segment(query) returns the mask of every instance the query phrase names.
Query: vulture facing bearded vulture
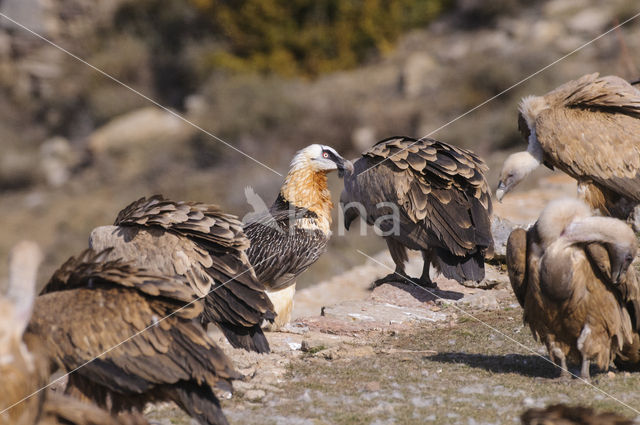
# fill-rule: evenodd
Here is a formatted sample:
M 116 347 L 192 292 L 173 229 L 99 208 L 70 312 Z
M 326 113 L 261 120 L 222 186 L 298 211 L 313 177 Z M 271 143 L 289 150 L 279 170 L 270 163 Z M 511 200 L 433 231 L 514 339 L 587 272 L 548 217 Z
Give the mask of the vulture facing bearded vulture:
M 273 307 L 265 293 L 264 286 L 257 280 L 245 252 L 250 243 L 242 231 L 242 225 L 234 216 L 222 213 L 217 206 L 192 202 L 179 202 L 164 199 L 159 195 L 133 202 L 119 213 L 113 226 L 102 226 L 93 230 L 90 237 L 90 247 L 98 252 L 110 247 L 108 259 L 123 259 L 133 262 L 136 266 L 161 275 L 184 277 L 191 292 L 198 297 L 204 297 L 205 307 L 201 317 L 203 323 L 213 322 L 218 325 L 233 346 L 259 352 L 269 352 L 269 346 L 261 328 L 261 322 L 274 320 Z
M 484 256 L 493 246 L 490 223 L 491 203 L 489 189 L 484 173 L 488 170 L 483 161 L 473 153 L 432 139 L 414 139 L 406 137 L 394 137 L 379 142 L 363 154 L 354 164 L 354 172 L 345 174 L 345 188 L 341 196 L 345 228 L 349 229 L 351 222 L 360 215 L 371 225 L 375 225 L 382 232 L 396 267 L 395 272 L 377 281 L 376 285 L 406 277 L 403 264 L 408 259 L 406 249 L 421 250 L 424 259 L 423 274 L 416 282 L 423 286 L 434 287 L 429 275 L 429 268 L 432 263 L 444 276 L 460 281 L 481 281 L 484 277 Z
M 510 155 L 503 165 L 496 195 L 499 200 L 529 174 L 541 164 L 561 170 L 577 180 L 580 194 L 590 206 L 605 215 L 627 220 L 640 200 L 640 91 L 624 80 L 615 76 L 600 77 L 595 73 L 567 83 L 542 96 L 530 96 L 523 99 L 519 108 L 519 128 L 528 145 L 528 150 Z
M 31 242 L 23 241 L 16 245 L 11 251 L 9 288 L 7 294 L 0 296 L 0 374 L 2 381 L 0 388 L 0 425 L 149 425 L 141 415 L 123 415 L 116 417 L 95 405 L 77 400 L 71 397 L 42 389 L 49 383 L 51 371 L 49 355 L 39 336 L 24 332 L 30 319 L 35 296 L 36 274 L 42 255 L 37 245 Z
M 327 173 L 336 170 L 341 178 L 346 170 L 352 170 L 352 163 L 342 158 L 332 147 L 315 144 L 298 151 L 291 162 L 290 169 L 276 199 L 271 207 L 245 224 L 244 230 L 251 243 L 247 253 L 259 281 L 266 286 L 267 294 L 273 303 L 277 315 L 273 328 L 280 328 L 289 322 L 292 311 L 296 277 L 309 268 L 324 253 L 331 234 L 331 195 L 327 185 Z
M 534 226 L 528 230 L 516 229 L 510 234 L 507 244 L 507 263 L 510 282 L 517 298 L 524 310 L 523 321 L 529 325 L 534 336 L 546 345 L 551 359 L 562 368 L 561 376 L 568 377 L 567 360 L 582 364 L 580 376 L 588 380 L 590 362 L 594 361 L 600 369 L 607 368 L 612 360 L 628 351 L 640 324 L 640 289 L 634 268 L 630 266 L 637 252 L 637 241 L 631 228 L 622 221 L 608 217 L 595 217 L 587 205 L 578 200 L 564 199 L 549 203 Z
M 198 320 L 203 311 L 203 303 L 197 302 L 192 290 L 182 280 L 152 274 L 120 260 L 107 260 L 109 250 L 98 253 L 89 249 L 76 258 L 71 258 L 56 271 L 43 290 L 43 294 L 36 298 L 32 315 L 25 337 L 38 339 L 51 358 L 52 366 L 58 366 L 70 373 L 66 392 L 81 399 L 89 399 L 114 413 L 125 412 L 140 412 L 147 402 L 171 400 L 202 425 L 221 425 L 227 423 L 212 387 L 231 392 L 231 381 L 241 377 L 223 352 L 208 336 Z

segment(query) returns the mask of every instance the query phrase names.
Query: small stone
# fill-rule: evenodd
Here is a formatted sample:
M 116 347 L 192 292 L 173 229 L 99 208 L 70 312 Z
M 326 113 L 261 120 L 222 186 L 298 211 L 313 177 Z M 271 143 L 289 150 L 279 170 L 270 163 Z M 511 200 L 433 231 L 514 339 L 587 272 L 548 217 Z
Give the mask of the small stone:
M 266 396 L 266 392 L 262 390 L 256 389 L 252 390 L 248 390 L 244 395 L 244 398 L 251 401 L 259 401 Z
M 370 392 L 379 391 L 381 388 L 381 386 L 379 382 L 375 381 L 373 382 L 369 382 L 365 384 L 365 390 Z
M 610 370 L 607 374 L 607 377 L 610 379 L 614 379 L 615 377 L 615 373 L 611 371 Z

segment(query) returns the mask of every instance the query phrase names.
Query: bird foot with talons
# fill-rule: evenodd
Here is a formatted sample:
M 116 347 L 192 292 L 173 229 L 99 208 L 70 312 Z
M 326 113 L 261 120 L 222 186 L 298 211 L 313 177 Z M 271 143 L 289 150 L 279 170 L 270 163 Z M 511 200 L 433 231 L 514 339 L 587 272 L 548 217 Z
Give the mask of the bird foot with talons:
M 374 289 L 379 286 L 385 283 L 390 283 L 394 282 L 403 283 L 410 283 L 411 278 L 402 272 L 395 272 L 387 275 L 375 281 L 371 284 L 370 289 Z
M 427 288 L 436 289 L 438 285 L 429 278 L 424 278 L 422 277 L 418 279 L 411 279 L 411 283 L 412 282 L 423 288 Z

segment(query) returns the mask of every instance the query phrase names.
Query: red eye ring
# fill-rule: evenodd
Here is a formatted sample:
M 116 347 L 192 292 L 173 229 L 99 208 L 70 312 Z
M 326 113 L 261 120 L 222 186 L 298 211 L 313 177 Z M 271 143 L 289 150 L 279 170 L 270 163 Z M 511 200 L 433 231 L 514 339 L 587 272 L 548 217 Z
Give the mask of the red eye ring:
M 323 157 L 325 158 L 329 158 L 329 156 L 328 152 L 323 152 Z

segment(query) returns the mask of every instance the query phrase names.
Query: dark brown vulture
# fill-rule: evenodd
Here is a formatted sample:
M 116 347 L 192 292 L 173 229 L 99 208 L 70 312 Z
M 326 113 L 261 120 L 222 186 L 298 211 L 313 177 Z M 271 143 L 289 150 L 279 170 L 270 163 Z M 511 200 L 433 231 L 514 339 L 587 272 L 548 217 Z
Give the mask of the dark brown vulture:
M 561 170 L 577 180 L 580 193 L 591 207 L 606 215 L 627 220 L 640 200 L 640 91 L 621 78 L 614 76 L 599 77 L 596 72 L 567 83 L 542 96 L 531 96 L 523 98 L 519 110 L 519 128 L 528 144 L 528 150 L 510 155 L 503 166 L 496 195 L 499 200 L 529 174 L 541 164 Z
M 24 241 L 12 248 L 10 264 L 10 281 L 8 293 L 0 298 L 0 372 L 3 381 L 0 387 L 0 425 L 149 425 L 141 415 L 125 415 L 117 418 L 95 405 L 83 402 L 64 395 L 42 390 L 49 382 L 51 369 L 48 354 L 38 337 L 32 334 L 23 334 L 29 321 L 34 300 L 37 268 L 42 255 L 36 244 Z
M 40 296 L 36 298 L 32 317 L 25 336 L 39 339 L 54 364 L 70 373 L 66 392 L 81 399 L 88 399 L 113 412 L 139 412 L 147 402 L 171 400 L 203 425 L 227 424 L 219 403 L 211 388 L 216 387 L 227 391 L 231 391 L 231 381 L 241 377 L 221 349 L 210 339 L 197 319 L 202 314 L 203 306 L 202 302 L 193 302 L 196 298 L 192 290 L 181 280 L 152 274 L 120 260 L 106 260 L 108 253 L 88 250 L 76 258 L 71 258 L 53 275 Z
M 597 412 L 588 407 L 574 406 L 568 406 L 560 404 L 540 409 L 530 409 L 524 412 L 521 416 L 522 425 L 632 425 L 636 423 L 632 420 L 611 412 Z
M 326 250 L 326 246 L 331 234 L 331 195 L 327 185 L 327 173 L 336 170 L 341 178 L 346 168 L 351 170 L 352 164 L 344 159 L 331 147 L 315 144 L 298 151 L 291 162 L 290 169 L 275 201 L 268 211 L 264 212 L 245 224 L 244 230 L 251 243 L 247 252 L 250 260 L 255 269 L 258 280 L 266 286 L 269 297 L 273 303 L 277 316 L 273 328 L 277 329 L 289 322 L 293 305 L 296 277 L 309 268 Z
M 632 229 L 620 220 L 608 217 L 594 217 L 588 206 L 579 200 L 565 199 L 549 203 L 534 226 L 528 230 L 516 229 L 510 235 L 507 244 L 507 263 L 510 281 L 515 294 L 524 311 L 523 319 L 535 337 L 545 343 L 551 359 L 562 368 L 561 376 L 567 377 L 567 359 L 574 363 L 581 363 L 581 378 L 589 379 L 589 363 L 593 360 L 600 369 L 606 369 L 612 361 L 633 343 L 633 335 L 639 324 L 640 291 L 634 267 L 629 267 L 637 251 L 637 242 Z
M 407 278 L 404 269 L 404 262 L 408 259 L 406 249 L 421 250 L 424 261 L 422 277 L 413 281 L 427 287 L 434 287 L 429 275 L 429 269 L 432 264 L 445 276 L 459 281 L 481 281 L 484 277 L 484 256 L 493 246 L 490 223 L 490 216 L 492 208 L 488 184 L 483 173 L 488 170 L 483 161 L 473 153 L 432 139 L 414 139 L 406 137 L 393 137 L 379 142 L 363 154 L 354 164 L 354 172 L 345 174 L 345 188 L 341 196 L 344 224 L 348 230 L 352 221 L 360 215 L 368 224 L 375 226 L 385 239 L 396 267 L 395 272 L 377 281 L 376 284 Z
M 245 252 L 250 243 L 243 232 L 242 225 L 234 216 L 222 213 L 217 206 L 192 202 L 178 202 L 164 199 L 159 194 L 150 198 L 143 198 L 129 205 L 118 214 L 114 226 L 102 226 L 93 230 L 90 237 L 90 247 L 98 251 L 110 248 L 108 259 L 122 258 L 140 267 L 161 275 L 184 277 L 192 293 L 198 297 L 204 297 L 205 306 L 201 319 L 204 324 L 212 322 L 218 325 L 233 346 L 260 352 L 269 352 L 269 346 L 261 328 L 262 321 L 272 321 L 274 317 L 273 307 L 265 293 L 264 286 L 257 280 Z

